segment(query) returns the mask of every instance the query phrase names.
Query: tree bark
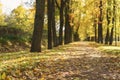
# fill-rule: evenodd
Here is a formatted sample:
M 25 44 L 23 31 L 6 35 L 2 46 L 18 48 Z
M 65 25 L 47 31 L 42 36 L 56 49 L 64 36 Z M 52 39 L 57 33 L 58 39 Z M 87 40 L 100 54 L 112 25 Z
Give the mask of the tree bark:
M 99 19 L 98 26 L 98 43 L 103 43 L 103 36 L 102 32 L 103 34 L 102 23 L 102 0 L 100 0 L 100 7 L 99 5 L 100 11 Z
M 61 0 L 60 11 L 60 23 L 59 36 L 59 45 L 62 45 L 63 43 L 63 32 L 64 20 L 64 0 Z
M 78 20 L 77 25 L 77 27 L 74 33 L 74 41 L 80 41 L 79 33 L 78 33 L 80 26 L 81 14 L 80 14 Z M 80 13 L 80 10 L 79 12 Z
M 113 41 L 113 33 L 114 27 L 111 28 L 111 33 L 109 41 L 109 45 L 112 45 Z
M 69 26 L 70 28 L 69 21 L 69 1 L 70 0 L 66 1 L 65 6 L 65 31 L 64 40 L 64 44 L 68 44 L 69 42 L 69 35 L 70 37 L 69 30 Z
M 107 31 L 105 39 L 105 44 L 108 44 L 109 42 L 109 36 L 110 38 L 109 33 L 109 27 L 111 15 L 110 14 L 111 12 L 109 8 L 107 8 L 107 18 L 106 16 L 107 20 Z M 108 6 L 110 6 L 111 2 L 108 0 Z
M 70 18 L 70 0 L 68 0 L 66 1 L 65 10 L 65 31 L 64 40 L 64 44 L 68 44 L 68 43 L 72 42 L 72 28 L 70 24 L 71 19 Z
M 118 34 L 118 41 L 120 41 L 120 38 Z
M 116 0 L 113 0 L 113 18 L 114 19 L 113 22 L 114 20 L 113 25 L 115 32 L 115 46 L 117 46 L 117 34 L 116 21 Z
M 52 8 L 52 14 L 51 12 L 52 16 L 52 21 L 51 19 L 52 23 L 52 28 L 53 40 L 53 45 L 55 48 L 58 44 L 57 41 L 56 28 L 55 23 L 56 25 L 55 16 L 55 0 L 52 0 L 52 5 L 51 3 L 52 7 L 51 10 Z
M 52 49 L 52 43 L 53 39 L 52 32 L 52 19 L 51 21 L 52 17 L 52 9 L 51 11 L 52 5 L 52 0 L 48 0 L 47 5 L 47 9 L 48 15 L 47 13 L 48 17 L 48 49 Z
M 94 39 L 96 43 L 97 41 L 97 20 L 94 19 L 94 33 L 95 39 Z
M 33 52 L 41 52 L 41 47 L 42 33 L 44 24 L 44 20 L 45 8 L 45 0 L 36 0 L 36 11 L 35 16 L 34 29 L 32 38 L 31 49 L 30 51 Z
M 105 39 L 105 44 L 108 44 L 109 40 L 109 27 L 107 27 L 107 31 Z

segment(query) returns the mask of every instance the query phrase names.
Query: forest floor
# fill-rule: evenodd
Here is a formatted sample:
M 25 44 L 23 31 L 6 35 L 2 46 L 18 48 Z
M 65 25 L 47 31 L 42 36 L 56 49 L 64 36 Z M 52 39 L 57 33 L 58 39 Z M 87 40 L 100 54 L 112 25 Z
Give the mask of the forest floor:
M 0 78 L 4 80 L 120 80 L 120 56 L 118 56 L 107 54 L 97 49 L 94 45 L 90 44 L 87 42 L 76 42 L 74 43 L 62 46 L 57 47 L 52 50 L 47 50 L 41 53 L 29 53 L 22 51 L 24 52 L 12 53 L 0 54 L 0 72 L 2 72 Z

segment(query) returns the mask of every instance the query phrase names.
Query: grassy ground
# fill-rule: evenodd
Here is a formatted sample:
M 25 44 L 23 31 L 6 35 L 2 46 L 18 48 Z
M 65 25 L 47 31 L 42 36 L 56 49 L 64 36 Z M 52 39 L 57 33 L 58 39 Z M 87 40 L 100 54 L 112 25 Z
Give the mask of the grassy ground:
M 114 41 L 113 45 L 109 46 L 111 45 L 101 45 L 97 48 L 103 52 L 108 53 L 108 55 L 119 56 L 120 56 L 120 42 L 117 42 L 117 45 L 115 47 L 115 43 Z
M 120 78 L 120 57 L 116 55 L 112 56 L 99 51 L 101 48 L 98 44 L 86 42 L 77 42 L 71 44 L 57 47 L 52 50 L 48 50 L 44 51 L 41 53 L 30 53 L 26 51 L 24 51 L 13 53 L 5 53 L 0 54 L 0 71 L 1 77 L 0 75 L 0 80 L 119 80 Z M 97 49 L 96 47 L 97 45 Z
M 56 55 L 56 56 L 62 53 L 64 48 L 67 46 L 62 47 L 61 49 L 60 45 L 58 48 L 53 48 L 55 49 L 48 51 L 50 50 L 45 50 L 44 52 L 40 53 L 31 53 L 28 51 L 13 52 L 7 53 L 1 53 L 0 56 L 0 80 L 1 80 L 2 75 L 4 75 L 4 72 L 6 76 L 8 74 L 15 71 L 16 72 L 19 70 L 23 70 L 28 68 L 32 68 L 35 67 L 38 62 L 42 62 L 46 60 L 50 60 L 51 56 Z M 58 52 L 59 52 L 58 54 L 54 54 Z

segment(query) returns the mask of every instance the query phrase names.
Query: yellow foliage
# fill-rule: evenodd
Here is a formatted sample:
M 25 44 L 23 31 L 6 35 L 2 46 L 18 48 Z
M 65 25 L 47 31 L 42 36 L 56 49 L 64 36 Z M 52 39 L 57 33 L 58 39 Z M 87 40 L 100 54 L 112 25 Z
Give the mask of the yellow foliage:
M 1 79 L 5 80 L 6 76 L 6 75 L 5 71 L 1 76 Z
M 45 78 L 41 78 L 40 80 L 47 80 Z
M 18 6 L 17 8 L 12 11 L 13 15 L 17 16 L 15 17 L 18 18 L 24 18 L 24 17 L 26 13 L 26 9 L 22 6 Z
M 33 27 L 32 28 L 34 21 L 34 10 L 32 13 L 31 10 L 27 10 L 27 9 L 23 7 L 25 6 L 20 5 L 22 6 L 19 6 L 15 9 L 13 10 L 11 14 L 10 19 L 8 22 L 8 26 L 21 28 L 22 29 L 25 31 L 31 31 Z
M 41 80 L 46 80 L 45 77 L 45 75 L 42 75 L 40 79 Z

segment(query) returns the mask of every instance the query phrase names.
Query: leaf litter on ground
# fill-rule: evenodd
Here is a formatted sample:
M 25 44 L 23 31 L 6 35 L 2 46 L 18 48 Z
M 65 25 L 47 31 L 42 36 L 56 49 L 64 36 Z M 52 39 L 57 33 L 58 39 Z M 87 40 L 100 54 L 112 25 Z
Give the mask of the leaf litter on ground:
M 115 57 L 107 55 L 104 53 L 98 50 L 99 49 L 95 47 L 91 47 L 89 43 L 83 42 L 77 42 L 63 46 L 59 46 L 59 47 L 52 50 L 53 51 L 48 50 L 41 53 L 34 53 L 24 52 L 12 53 L 0 54 L 0 74 L 1 72 L 0 78 L 3 80 L 119 80 L 120 78 L 120 57 L 117 56 Z

